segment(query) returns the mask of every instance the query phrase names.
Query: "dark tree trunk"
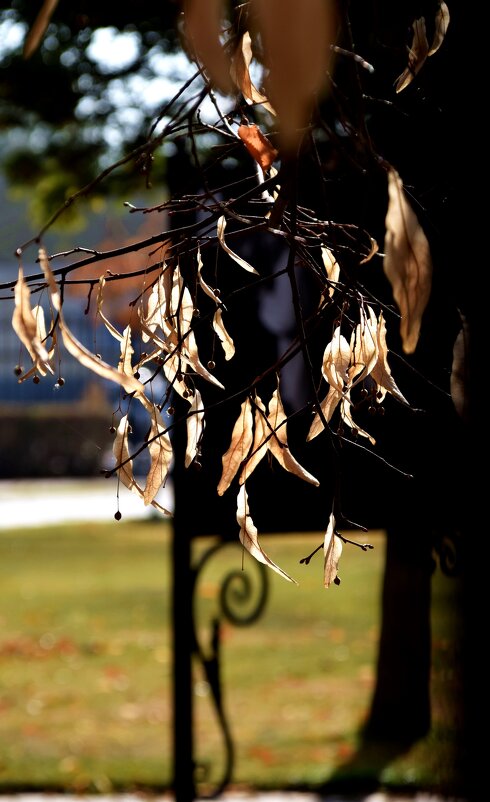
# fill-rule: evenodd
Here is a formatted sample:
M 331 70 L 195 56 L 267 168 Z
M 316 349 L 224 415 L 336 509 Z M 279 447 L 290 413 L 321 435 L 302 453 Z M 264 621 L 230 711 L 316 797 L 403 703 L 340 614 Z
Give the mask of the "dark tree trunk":
M 430 614 L 432 561 L 431 552 L 431 539 L 426 531 L 418 532 L 402 524 L 390 528 L 387 534 L 387 545 L 382 597 L 382 621 L 378 656 L 376 684 L 369 717 L 365 730 L 365 737 L 381 741 L 389 740 L 404 744 L 411 743 L 428 732 L 431 720 L 429 687 L 431 644 Z

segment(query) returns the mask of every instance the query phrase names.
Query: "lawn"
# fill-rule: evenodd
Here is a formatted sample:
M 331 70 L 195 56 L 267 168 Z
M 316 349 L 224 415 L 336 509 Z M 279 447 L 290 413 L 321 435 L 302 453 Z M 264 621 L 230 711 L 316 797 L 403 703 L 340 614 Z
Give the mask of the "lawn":
M 0 541 L 0 790 L 43 789 L 104 792 L 130 789 L 165 790 L 171 782 L 171 731 L 170 526 L 149 521 L 133 523 L 86 524 L 1 532 Z M 306 566 L 298 562 L 322 542 L 319 535 L 264 536 L 260 541 L 271 558 L 300 583 L 296 587 L 269 571 L 269 599 L 262 617 L 250 626 L 238 627 L 226 621 L 222 627 L 222 671 L 224 702 L 235 746 L 234 785 L 265 788 L 294 787 L 314 788 L 324 782 L 355 752 L 358 730 L 367 712 L 374 683 L 384 549 L 384 534 L 376 531 L 368 535 L 375 548 L 368 552 L 345 545 L 341 563 L 342 585 L 323 589 L 320 553 Z M 457 726 L 457 582 L 436 570 L 433 585 L 433 726 L 430 735 L 385 768 L 381 779 L 389 786 L 417 786 L 447 791 L 455 784 L 455 730 Z M 214 782 L 219 776 L 223 761 L 222 735 L 217 725 L 208 683 L 196 661 L 194 689 L 196 754 L 201 778 Z M 230 569 L 254 576 L 252 559 L 230 544 L 211 559 L 199 579 L 196 606 L 199 636 L 206 648 L 221 581 Z M 195 545 L 196 558 L 211 542 L 203 539 Z

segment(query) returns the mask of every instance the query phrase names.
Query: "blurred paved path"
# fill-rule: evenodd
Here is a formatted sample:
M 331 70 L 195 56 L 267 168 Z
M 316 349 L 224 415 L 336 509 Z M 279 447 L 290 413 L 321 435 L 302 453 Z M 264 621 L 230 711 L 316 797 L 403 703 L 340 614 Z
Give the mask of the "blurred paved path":
M 108 479 L 96 477 L 85 479 L 36 479 L 0 480 L 0 530 L 26 526 L 43 526 L 50 523 L 59 523 L 69 521 L 112 521 L 117 508 L 118 481 L 115 477 Z M 123 519 L 134 520 L 160 515 L 152 506 L 145 506 L 141 499 L 122 485 L 119 485 L 119 508 Z M 157 494 L 157 501 L 168 510 L 173 511 L 173 495 L 170 484 Z

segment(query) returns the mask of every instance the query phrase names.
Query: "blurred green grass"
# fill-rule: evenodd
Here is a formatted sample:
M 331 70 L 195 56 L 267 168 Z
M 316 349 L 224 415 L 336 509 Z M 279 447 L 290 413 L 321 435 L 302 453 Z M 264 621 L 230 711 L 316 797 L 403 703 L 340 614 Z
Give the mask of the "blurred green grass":
M 0 541 L 0 790 L 47 789 L 64 791 L 165 790 L 171 784 L 172 734 L 170 598 L 171 576 L 170 556 L 171 530 L 169 523 L 146 521 L 61 526 L 1 532 Z M 247 628 L 223 623 L 221 648 L 224 703 L 235 745 L 236 759 L 233 782 L 244 787 L 271 788 L 299 787 L 312 788 L 324 782 L 353 755 L 374 687 L 384 549 L 384 533 L 374 532 L 365 537 L 376 547 L 368 552 L 346 545 L 341 560 L 341 586 L 323 589 L 321 552 L 306 567 L 298 562 L 321 543 L 321 534 L 264 535 L 260 542 L 270 557 L 299 582 L 298 588 L 269 571 L 270 595 L 263 617 Z M 455 787 L 458 682 L 458 583 L 436 570 L 433 585 L 433 726 L 430 735 L 385 768 L 382 779 L 387 786 L 416 786 L 439 790 Z M 196 617 L 200 642 L 207 651 L 221 582 L 230 569 L 254 575 L 255 563 L 235 544 L 229 544 L 213 557 L 200 575 L 196 598 Z M 206 678 L 196 660 L 194 690 L 196 757 L 202 779 L 211 784 L 219 779 L 223 763 L 222 739 Z M 193 545 L 196 561 L 212 541 L 204 538 Z

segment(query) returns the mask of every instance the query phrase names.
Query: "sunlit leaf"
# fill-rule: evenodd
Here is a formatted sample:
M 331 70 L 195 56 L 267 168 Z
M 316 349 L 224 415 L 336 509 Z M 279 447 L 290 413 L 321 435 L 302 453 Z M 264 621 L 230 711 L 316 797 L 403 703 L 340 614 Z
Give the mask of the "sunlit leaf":
M 349 378 L 348 383 L 350 387 L 365 379 L 372 371 L 376 363 L 378 355 L 378 342 L 377 335 L 378 323 L 373 309 L 369 306 L 365 307 L 363 305 L 360 309 L 360 321 L 354 330 L 352 334 L 350 347 L 352 352 L 351 363 L 348 373 Z
M 203 265 L 199 246 L 198 248 L 197 253 L 197 271 L 198 279 L 200 286 L 206 295 L 212 299 L 218 306 L 222 306 L 220 298 L 216 295 L 214 291 L 204 279 L 202 275 Z
M 220 308 L 218 308 L 213 317 L 213 328 L 216 333 L 224 351 L 225 360 L 230 360 L 235 355 L 235 348 L 233 340 L 225 328 L 222 318 L 222 313 Z
M 156 406 L 152 404 L 151 411 L 151 423 L 148 438 L 148 450 L 151 461 L 143 494 L 143 498 L 145 505 L 151 504 L 155 498 L 160 489 L 164 486 L 173 462 L 173 450 L 169 434 L 165 432 L 166 427 L 160 412 Z
M 237 132 L 239 137 L 243 142 L 248 152 L 264 171 L 268 171 L 278 156 L 278 152 L 273 146 L 267 137 L 263 134 L 258 126 L 254 124 L 248 125 L 240 125 Z
M 127 415 L 123 415 L 117 428 L 112 450 L 116 463 L 116 473 L 121 482 L 131 491 L 143 500 L 144 492 L 134 478 L 132 463 L 129 452 L 128 439 L 129 427 Z M 170 515 L 170 513 L 156 501 L 152 500 L 151 505 L 166 515 Z
M 432 262 L 428 240 L 415 214 L 406 199 L 401 179 L 394 167 L 388 170 L 388 187 L 389 199 L 385 223 L 386 229 L 384 251 L 384 271 L 391 284 L 395 301 L 401 313 L 400 331 L 404 353 L 413 353 L 418 341 L 422 317 L 430 296 L 432 275 Z
M 106 281 L 105 277 L 101 276 L 99 279 L 99 285 L 97 297 L 97 314 L 103 322 L 105 326 L 109 332 L 114 338 L 120 342 L 122 338 L 121 334 L 113 325 L 108 319 L 103 312 L 102 308 L 104 300 L 103 293 L 105 287 Z
M 204 417 L 204 410 L 201 395 L 196 388 L 194 394 L 190 408 L 187 414 L 186 424 L 187 430 L 187 438 L 185 458 L 185 467 L 188 468 L 198 454 L 199 445 L 201 441 L 205 426 Z
M 275 434 L 268 440 L 267 445 L 273 455 L 284 469 L 311 484 L 319 486 L 319 481 L 302 466 L 294 457 L 290 451 L 287 439 L 287 419 L 279 392 L 277 387 L 269 403 L 268 421 Z
M 340 271 L 340 267 L 334 255 L 331 250 L 324 246 L 321 249 L 323 263 L 326 271 L 329 284 L 328 292 L 331 298 L 335 290 L 335 286 L 339 279 Z
M 240 413 L 234 425 L 229 446 L 222 458 L 222 472 L 217 491 L 220 496 L 228 489 L 242 463 L 249 453 L 253 442 L 253 417 L 251 400 L 248 396 L 247 399 L 241 404 Z
M 36 318 L 31 307 L 29 287 L 25 281 L 22 267 L 19 267 L 18 277 L 14 291 L 15 304 L 12 319 L 12 326 L 15 332 L 28 351 L 36 369 L 39 367 L 41 374 L 45 375 L 48 371 L 53 374 L 53 370 L 49 364 L 49 355 L 40 336 L 40 332 Z M 44 316 L 41 310 L 38 314 L 38 319 L 44 323 Z
M 409 403 L 400 391 L 393 378 L 387 361 L 388 353 L 386 338 L 386 325 L 382 311 L 379 316 L 377 331 L 378 352 L 377 361 L 371 372 L 371 378 L 375 381 L 378 386 L 378 392 L 377 396 L 380 403 L 388 392 L 393 395 L 398 400 L 405 405 L 409 405 Z
M 349 376 L 348 371 L 351 360 L 352 352 L 352 347 L 340 332 L 340 326 L 337 326 L 333 334 L 332 339 L 325 348 L 322 364 L 322 373 L 327 382 L 338 391 L 343 392 L 345 386 L 349 380 Z
M 429 53 L 429 47 L 426 32 L 425 19 L 422 17 L 413 21 L 413 35 L 411 47 L 409 51 L 408 64 L 406 68 L 398 78 L 395 84 L 395 89 L 397 94 L 407 87 L 418 73 L 424 64 Z
M 342 393 L 334 387 L 330 387 L 328 394 L 323 400 L 320 405 L 323 416 L 327 423 L 329 422 L 334 412 L 342 397 Z M 324 430 L 324 423 L 318 411 L 314 415 L 307 437 L 307 442 L 313 439 Z
M 450 18 L 449 10 L 447 5 L 443 0 L 439 2 L 439 6 L 435 16 L 435 31 L 431 46 L 427 54 L 431 56 L 436 53 L 442 44 L 448 29 Z
M 335 533 L 335 516 L 331 513 L 327 529 L 324 538 L 323 550 L 324 554 L 324 587 L 327 588 L 337 579 L 338 573 L 338 566 L 342 551 L 343 546 L 342 541 Z
M 256 394 L 254 402 L 255 406 L 254 423 L 254 435 L 251 452 L 244 465 L 241 471 L 238 483 L 243 484 L 246 480 L 253 472 L 267 452 L 267 440 L 270 435 L 266 422 L 266 408 L 259 396 Z
M 370 434 L 358 426 L 354 421 L 352 417 L 352 412 L 349 392 L 341 400 L 340 410 L 342 420 L 352 429 L 355 436 L 361 436 L 366 438 L 370 441 L 372 445 L 375 445 L 376 441 Z
M 260 92 L 251 80 L 250 71 L 250 65 L 253 58 L 251 37 L 247 30 L 243 35 L 239 44 L 231 60 L 231 67 L 230 74 L 233 81 L 242 93 L 247 103 L 252 104 L 260 104 L 262 108 L 267 109 L 271 114 L 275 115 L 275 111 L 264 94 Z
M 269 558 L 260 545 L 258 539 L 258 532 L 249 513 L 248 498 L 244 483 L 239 490 L 237 502 L 237 521 L 240 527 L 239 537 L 240 541 L 249 553 L 259 562 L 269 567 L 281 576 L 294 584 L 298 584 L 292 577 L 285 572 Z
M 225 238 L 226 219 L 224 215 L 218 219 L 217 228 L 217 235 L 221 246 L 226 253 L 245 270 L 258 275 L 258 271 L 247 262 L 230 249 L 226 243 Z

